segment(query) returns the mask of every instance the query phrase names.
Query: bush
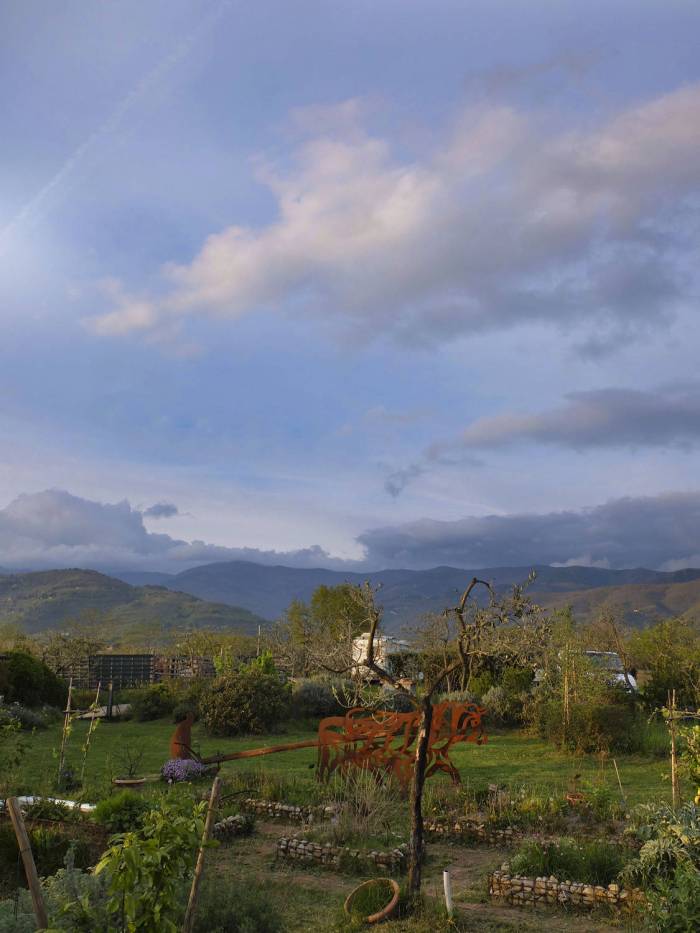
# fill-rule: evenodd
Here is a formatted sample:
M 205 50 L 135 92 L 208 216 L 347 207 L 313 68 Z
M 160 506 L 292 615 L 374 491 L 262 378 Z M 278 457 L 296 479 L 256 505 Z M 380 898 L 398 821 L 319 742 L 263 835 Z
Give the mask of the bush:
M 68 852 L 72 850 L 75 863 L 82 867 L 87 867 L 91 860 L 89 847 L 85 842 L 72 840 L 58 830 L 51 828 L 38 827 L 27 830 L 38 873 L 43 877 L 51 875 L 63 866 Z M 10 823 L 1 823 L 0 828 L 0 878 L 7 879 L 18 878 L 21 884 L 25 885 L 25 876 L 23 870 L 17 871 L 19 852 L 13 828 Z
M 202 718 L 209 732 L 215 735 L 263 734 L 289 715 L 290 692 L 287 686 L 282 684 L 278 676 L 256 669 L 244 669 L 234 673 L 225 674 L 215 679 L 202 699 Z
M 6 701 L 15 702 L 31 707 L 46 704 L 50 706 L 64 708 L 67 698 L 67 685 L 44 663 L 26 652 L 16 650 L 10 652 L 4 660 L 0 661 L 0 679 Z
M 270 899 L 262 888 L 229 879 L 224 887 L 214 882 L 205 883 L 201 894 L 194 926 L 195 933 L 281 933 L 284 928 L 282 920 L 270 903 Z
M 494 686 L 494 681 L 493 676 L 490 671 L 486 670 L 470 678 L 469 683 L 469 691 L 476 697 L 480 699 L 487 693 L 490 688 Z
M 35 819 L 61 821 L 70 821 L 74 822 L 82 819 L 83 815 L 78 807 L 71 807 L 66 804 L 59 801 L 48 798 L 38 798 L 24 809 L 24 814 L 27 819 Z
M 587 753 L 605 751 L 627 752 L 631 750 L 637 718 L 633 705 L 625 698 L 614 695 L 606 699 L 571 705 L 568 727 L 565 722 L 563 704 L 560 699 L 535 696 L 528 705 L 527 713 L 533 730 L 542 737 L 551 741 L 558 746 L 574 751 Z
M 148 809 L 148 805 L 138 793 L 127 789 L 100 801 L 93 812 L 93 817 L 96 822 L 104 826 L 112 833 L 118 833 L 132 831 L 140 826 Z
M 43 713 L 17 703 L 13 703 L 8 706 L 0 706 L 0 724 L 6 724 L 13 721 L 19 723 L 21 729 L 25 731 L 31 731 L 35 729 L 45 729 L 49 723 L 47 721 L 48 717 Z
M 292 709 L 294 717 L 305 718 L 321 718 L 342 713 L 343 709 L 337 699 L 330 685 L 311 680 L 298 680 L 294 685 L 292 691 Z
M 398 713 L 406 713 L 413 712 L 416 708 L 415 704 L 407 694 L 401 691 L 389 689 L 382 691 L 378 703 L 379 708 L 388 710 Z
M 138 695 L 132 705 L 132 716 L 138 721 L 150 721 L 170 715 L 175 707 L 177 699 L 173 692 L 164 684 L 158 684 L 146 688 Z

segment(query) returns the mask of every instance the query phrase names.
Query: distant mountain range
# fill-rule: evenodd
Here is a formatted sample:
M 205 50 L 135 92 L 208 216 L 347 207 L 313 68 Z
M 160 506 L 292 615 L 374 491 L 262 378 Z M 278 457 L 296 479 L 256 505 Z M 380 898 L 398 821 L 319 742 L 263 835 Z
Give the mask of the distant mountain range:
M 195 627 L 255 634 L 259 626 L 280 617 L 294 599 L 308 601 L 317 586 L 368 581 L 381 587 L 378 598 L 385 610 L 385 629 L 396 631 L 416 625 L 424 614 L 455 605 L 473 575 L 491 582 L 502 593 L 514 583 L 526 581 L 531 568 L 488 568 L 472 571 L 443 566 L 422 571 L 392 570 L 366 574 L 262 565 L 237 561 L 208 564 L 176 574 L 116 572 L 109 576 L 95 571 L 75 569 L 22 573 L 0 572 L 0 622 L 16 624 L 28 633 L 60 628 L 69 622 L 93 619 L 110 640 L 136 645 L 170 641 L 180 632 Z M 640 627 L 661 617 L 680 616 L 700 618 L 700 568 L 667 573 L 640 569 L 614 571 L 597 568 L 534 566 L 537 576 L 529 591 L 535 600 L 548 608 L 571 605 L 578 620 L 592 619 L 604 605 L 616 609 L 625 622 Z
M 615 605 L 627 622 L 638 625 L 646 624 L 659 616 L 700 613 L 700 569 L 687 569 L 669 573 L 644 569 L 614 570 L 576 566 L 497 567 L 475 570 L 441 567 L 425 570 L 390 570 L 365 574 L 319 569 L 300 569 L 283 566 L 268 566 L 241 561 L 208 564 L 175 574 L 114 573 L 123 580 L 136 585 L 155 584 L 217 602 L 242 606 L 269 619 L 278 618 L 294 599 L 308 600 L 318 585 L 337 585 L 344 582 L 358 583 L 368 579 L 373 585 L 381 585 L 379 600 L 384 607 L 386 627 L 394 630 L 416 623 L 424 613 L 438 611 L 455 604 L 470 579 L 475 575 L 490 582 L 501 592 L 516 583 L 525 581 L 533 568 L 538 576 L 529 591 L 537 601 L 546 606 L 572 605 L 580 618 L 590 618 L 605 604 Z
M 200 628 L 234 631 L 249 634 L 257 633 L 258 624 L 267 624 L 265 620 L 248 610 L 235 605 L 209 602 L 188 594 L 169 590 L 163 587 L 133 586 L 121 580 L 91 570 L 69 569 L 0 575 L 0 623 L 10 623 L 29 633 L 61 628 L 69 622 L 94 621 L 98 627 L 108 633 L 109 638 L 134 644 L 168 641 L 178 633 L 189 629 Z

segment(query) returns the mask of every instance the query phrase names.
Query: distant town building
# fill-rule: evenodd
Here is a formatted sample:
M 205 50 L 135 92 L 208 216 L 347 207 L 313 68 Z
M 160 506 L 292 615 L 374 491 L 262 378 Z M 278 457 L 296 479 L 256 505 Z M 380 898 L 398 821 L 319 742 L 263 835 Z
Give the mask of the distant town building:
M 190 679 L 196 677 L 213 677 L 216 672 L 211 658 L 198 657 L 194 658 L 151 654 L 121 654 L 106 652 L 86 657 L 66 673 L 66 677 L 71 676 L 75 687 L 95 689 L 99 681 L 104 686 L 111 682 L 115 689 L 135 687 L 156 683 L 169 679 Z

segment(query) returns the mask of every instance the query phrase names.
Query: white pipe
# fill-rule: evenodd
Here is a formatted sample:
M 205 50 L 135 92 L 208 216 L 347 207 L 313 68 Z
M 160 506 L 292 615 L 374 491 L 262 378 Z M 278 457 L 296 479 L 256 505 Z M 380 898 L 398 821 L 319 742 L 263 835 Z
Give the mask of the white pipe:
M 446 907 L 449 918 L 452 918 L 454 913 L 454 905 L 452 895 L 451 879 L 449 870 L 443 870 L 443 882 Z
M 45 800 L 52 803 L 60 804 L 66 806 L 70 809 L 78 808 L 83 812 L 91 812 L 95 809 L 95 805 L 51 797 L 31 796 L 20 796 L 16 798 L 21 806 L 27 806 L 40 801 Z M 5 805 L 4 801 L 0 799 L 0 809 L 4 809 Z

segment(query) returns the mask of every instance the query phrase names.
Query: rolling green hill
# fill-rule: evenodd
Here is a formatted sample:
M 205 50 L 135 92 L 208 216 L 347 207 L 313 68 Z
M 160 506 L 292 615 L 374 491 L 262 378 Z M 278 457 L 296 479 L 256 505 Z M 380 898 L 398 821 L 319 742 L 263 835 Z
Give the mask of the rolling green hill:
M 241 607 L 205 601 L 194 596 L 157 586 L 134 586 L 91 570 L 70 569 L 5 575 L 0 577 L 0 623 L 9 623 L 28 633 L 64 628 L 72 622 L 88 623 L 112 640 L 141 644 L 147 641 L 167 641 L 176 633 L 196 628 L 206 628 L 248 634 L 256 633 L 259 624 L 267 625 L 266 621 L 254 613 Z

